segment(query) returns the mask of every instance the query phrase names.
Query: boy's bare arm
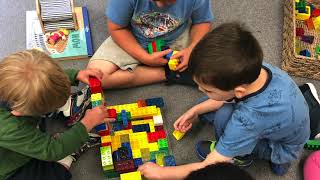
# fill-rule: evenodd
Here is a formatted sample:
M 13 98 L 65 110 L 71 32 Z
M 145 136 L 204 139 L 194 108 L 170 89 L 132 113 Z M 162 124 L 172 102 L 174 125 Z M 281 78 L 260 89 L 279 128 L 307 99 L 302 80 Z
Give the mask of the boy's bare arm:
M 164 180 L 166 179 L 170 180 L 177 179 L 183 179 L 187 177 L 191 172 L 196 170 L 201 169 L 209 165 L 218 163 L 223 162 L 229 162 L 233 158 L 223 156 L 221 154 L 214 150 L 215 151 L 211 152 L 203 162 L 195 163 L 188 164 L 179 166 L 163 167 L 161 167 L 153 163 L 147 163 L 138 168 L 141 171 L 142 175 L 149 179 L 160 179 Z
M 207 100 L 201 103 L 194 106 L 193 108 L 198 115 L 214 111 L 220 108 L 224 103 L 224 101 L 218 101 L 210 99 Z
M 198 23 L 200 24 L 196 24 L 192 25 L 190 35 L 190 41 L 189 48 L 193 49 L 198 43 L 212 28 L 212 23 Z
M 109 31 L 111 35 L 113 40 L 125 51 L 130 55 L 141 62 L 141 63 L 146 64 L 152 66 L 156 66 L 163 65 L 167 63 L 167 60 L 161 57 L 171 52 L 169 50 L 162 52 L 155 53 L 151 55 L 150 55 L 142 48 L 133 35 L 130 30 L 126 27 L 122 27 L 114 23 L 109 20 L 107 23 Z

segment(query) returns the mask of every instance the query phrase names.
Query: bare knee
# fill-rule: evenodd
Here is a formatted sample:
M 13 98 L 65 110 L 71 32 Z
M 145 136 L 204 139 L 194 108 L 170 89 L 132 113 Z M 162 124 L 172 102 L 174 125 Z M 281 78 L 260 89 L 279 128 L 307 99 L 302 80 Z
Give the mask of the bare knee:
M 98 69 L 103 73 L 102 86 L 104 89 L 108 89 L 112 88 L 113 84 L 111 83 L 109 83 L 112 78 L 111 79 L 112 74 L 119 70 L 119 67 L 116 65 L 108 61 L 102 60 L 93 60 L 95 61 L 90 61 L 87 66 L 88 69 Z

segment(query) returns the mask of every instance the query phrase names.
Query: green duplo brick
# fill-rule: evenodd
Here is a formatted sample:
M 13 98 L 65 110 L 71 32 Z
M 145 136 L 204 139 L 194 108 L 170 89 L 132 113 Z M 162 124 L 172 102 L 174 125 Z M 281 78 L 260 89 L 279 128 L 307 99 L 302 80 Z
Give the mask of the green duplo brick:
M 168 148 L 168 142 L 166 138 L 164 139 L 159 139 L 158 141 L 158 145 L 159 149 L 163 149 Z
M 122 121 L 121 117 L 121 113 L 117 113 L 117 117 L 116 121 L 121 122 Z
M 100 101 L 93 101 L 92 103 L 92 107 L 96 107 L 102 105 L 102 102 Z
M 161 51 L 161 47 L 164 46 L 165 46 L 165 44 L 164 40 L 158 39 L 160 40 L 156 40 L 156 44 L 157 52 L 160 52 Z
M 121 175 L 119 173 L 113 170 L 109 171 L 104 171 L 104 175 L 109 178 L 113 178 L 118 177 Z

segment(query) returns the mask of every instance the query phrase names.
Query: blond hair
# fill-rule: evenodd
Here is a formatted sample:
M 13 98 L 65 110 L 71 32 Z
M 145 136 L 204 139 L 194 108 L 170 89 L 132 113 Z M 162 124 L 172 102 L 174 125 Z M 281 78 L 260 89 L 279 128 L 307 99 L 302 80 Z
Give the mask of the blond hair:
M 27 116 L 34 116 L 44 114 L 53 111 L 57 108 L 62 106 L 67 100 L 70 94 L 71 89 L 69 80 L 62 68 L 47 55 L 44 53 L 37 50 L 28 50 L 9 55 L 0 62 L 0 101 L 4 101 L 9 105 L 11 109 L 19 112 Z

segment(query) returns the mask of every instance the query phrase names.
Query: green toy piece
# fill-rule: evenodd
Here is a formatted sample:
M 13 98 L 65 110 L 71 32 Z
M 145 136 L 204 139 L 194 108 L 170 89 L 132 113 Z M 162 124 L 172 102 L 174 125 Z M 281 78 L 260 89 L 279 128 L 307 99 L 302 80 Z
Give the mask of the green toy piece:
M 312 150 L 319 150 L 320 148 L 320 140 L 308 140 L 306 144 L 304 146 L 305 149 Z

